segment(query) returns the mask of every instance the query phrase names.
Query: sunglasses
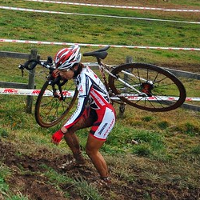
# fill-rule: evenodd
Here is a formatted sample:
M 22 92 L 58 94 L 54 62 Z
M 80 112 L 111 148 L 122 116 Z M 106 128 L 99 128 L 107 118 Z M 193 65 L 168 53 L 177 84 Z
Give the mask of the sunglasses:
M 67 72 L 71 70 L 71 68 L 67 68 L 69 69 L 59 69 L 59 71 L 63 72 Z

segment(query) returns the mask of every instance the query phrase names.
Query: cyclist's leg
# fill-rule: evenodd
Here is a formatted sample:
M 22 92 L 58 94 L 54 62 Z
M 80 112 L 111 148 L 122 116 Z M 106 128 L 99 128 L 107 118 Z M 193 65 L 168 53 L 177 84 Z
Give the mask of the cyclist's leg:
M 89 127 L 91 127 L 94 121 L 94 119 L 89 114 L 90 110 L 86 109 L 85 110 L 82 116 L 73 126 L 68 129 L 67 130 L 64 126 L 60 129 L 65 133 L 64 138 L 67 144 L 70 148 L 77 163 L 78 164 L 84 164 L 84 160 L 81 153 L 81 150 L 78 138 L 76 134 L 75 133 L 77 130 Z
M 86 152 L 87 154 L 90 158 L 93 164 L 97 170 L 101 177 L 108 177 L 108 168 L 105 160 L 101 153 L 100 154 L 99 150 L 105 142 L 105 140 L 99 140 L 94 137 L 92 136 L 94 135 L 89 134 L 86 147 Z
M 99 150 L 105 142 L 107 137 L 109 133 L 112 129 L 114 125 L 115 121 L 115 113 L 114 109 L 106 108 L 103 116 L 97 116 L 99 117 L 97 121 L 94 123 L 89 135 L 88 138 L 86 146 L 86 152 L 87 154 L 90 158 L 93 164 L 99 173 L 101 178 L 107 178 L 108 176 L 108 168 L 105 160 L 101 153 L 100 154 Z M 98 123 L 98 127 L 97 125 Z

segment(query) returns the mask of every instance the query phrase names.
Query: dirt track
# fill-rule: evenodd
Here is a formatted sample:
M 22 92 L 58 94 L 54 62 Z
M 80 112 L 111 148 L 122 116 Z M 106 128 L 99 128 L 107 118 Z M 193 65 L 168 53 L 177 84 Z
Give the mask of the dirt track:
M 26 155 L 18 154 L 14 145 L 10 143 L 5 143 L 0 140 L 0 156 L 4 164 L 10 168 L 12 175 L 6 180 L 9 184 L 12 192 L 17 193 L 19 189 L 22 194 L 32 200 L 62 200 L 67 199 L 61 191 L 50 184 L 51 180 L 48 180 L 47 176 L 42 175 L 48 172 L 50 167 L 60 174 L 66 174 L 67 176 L 77 180 L 84 180 L 88 182 L 88 184 L 94 184 L 95 180 L 94 178 L 99 176 L 89 162 L 85 166 L 79 167 L 69 167 L 64 169 L 60 169 L 60 166 L 68 160 L 72 159 L 71 155 L 63 156 L 57 154 L 53 155 L 44 148 L 39 150 L 32 155 L 28 156 Z M 145 193 L 150 194 L 151 198 L 155 200 L 159 199 L 194 200 L 199 195 L 200 195 L 198 190 L 185 188 L 180 189 L 180 186 L 167 183 L 163 184 L 152 182 L 150 178 L 147 180 L 140 178 L 141 169 L 134 168 L 130 166 L 130 171 L 137 173 L 137 177 L 136 181 L 130 181 L 122 185 L 120 181 L 121 177 L 115 174 L 113 174 L 114 181 L 110 188 L 104 187 L 98 187 L 104 199 L 113 199 L 109 194 L 114 194 L 116 200 L 127 200 L 134 199 L 140 200 L 144 199 Z M 61 184 L 59 186 L 63 191 L 67 191 L 70 195 L 70 199 L 77 200 L 82 198 L 75 189 L 74 184 Z M 49 167 L 47 169 L 43 166 Z
M 44 176 L 41 175 L 47 171 L 43 166 L 47 166 L 62 174 L 66 173 L 68 177 L 76 178 L 77 180 L 81 178 L 87 180 L 88 183 L 91 184 L 95 183 L 95 177 L 98 177 L 97 173 L 89 163 L 86 164 L 86 166 L 78 167 L 70 166 L 64 169 L 59 169 L 67 160 L 71 160 L 72 158 L 70 155 L 66 156 L 57 155 L 57 154 L 51 157 L 51 158 L 46 156 L 50 154 L 47 149 L 41 149 L 33 155 L 29 156 L 23 155 L 18 156 L 14 146 L 10 143 L 4 143 L 0 140 L 0 157 L 3 158 L 5 165 L 12 169 L 12 176 L 7 180 L 9 184 L 12 191 L 16 193 L 18 188 L 23 188 L 21 192 L 24 195 L 28 197 L 32 200 L 61 200 L 68 199 L 63 196 L 63 193 L 58 190 L 50 184 L 48 179 Z M 131 183 L 126 186 L 122 186 L 115 184 L 110 188 L 100 188 L 101 192 L 106 194 L 106 189 L 108 193 L 111 188 L 119 197 L 119 199 L 129 199 L 135 196 L 134 193 L 135 189 L 133 184 Z M 70 199 L 81 199 L 75 190 L 73 185 L 60 184 L 60 188 L 61 188 L 69 193 L 71 197 Z M 26 173 L 22 174 L 20 169 L 23 169 Z M 138 192 L 137 197 L 141 196 Z

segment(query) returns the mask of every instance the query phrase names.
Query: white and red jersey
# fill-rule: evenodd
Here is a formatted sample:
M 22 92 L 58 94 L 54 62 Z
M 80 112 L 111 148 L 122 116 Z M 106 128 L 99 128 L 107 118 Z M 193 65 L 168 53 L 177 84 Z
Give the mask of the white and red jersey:
M 68 129 L 76 123 L 82 115 L 85 109 L 85 106 L 89 104 L 90 108 L 96 111 L 98 117 L 97 121 L 99 125 L 99 126 L 92 127 L 91 131 L 89 132 L 91 133 L 96 137 L 100 139 L 105 139 L 110 131 L 114 125 L 115 121 L 115 112 L 113 107 L 110 103 L 109 95 L 103 83 L 102 82 L 94 72 L 88 67 L 84 67 L 81 72 L 77 77 L 76 82 L 77 80 L 77 88 L 79 93 L 78 98 L 78 102 L 76 111 L 73 114 L 69 119 L 64 126 Z

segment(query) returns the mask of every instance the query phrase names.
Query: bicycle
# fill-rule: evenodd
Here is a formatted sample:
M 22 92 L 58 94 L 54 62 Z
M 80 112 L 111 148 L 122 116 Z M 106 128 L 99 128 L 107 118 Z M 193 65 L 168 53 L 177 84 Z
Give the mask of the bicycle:
M 184 86 L 179 79 L 167 70 L 157 66 L 145 63 L 129 63 L 115 66 L 105 64 L 101 61 L 107 57 L 108 53 L 107 51 L 110 46 L 105 47 L 95 51 L 83 53 L 83 56 L 91 56 L 96 58 L 98 67 L 102 78 L 108 92 L 113 103 L 116 102 L 123 105 L 127 104 L 143 110 L 155 112 L 163 112 L 173 110 L 181 106 L 184 102 L 186 98 L 186 91 Z M 38 124 L 43 127 L 50 127 L 55 125 L 61 121 L 70 111 L 74 104 L 78 95 L 78 92 L 73 81 L 63 80 L 59 77 L 53 77 L 53 71 L 56 70 L 50 57 L 46 62 L 44 62 L 37 60 L 28 60 L 25 64 L 20 66 L 21 70 L 25 68 L 31 70 L 38 64 L 48 69 L 49 69 L 49 75 L 40 92 L 36 102 L 35 111 L 35 117 Z M 108 79 L 106 76 L 107 73 Z
M 54 78 L 53 71 L 56 69 L 54 65 L 51 57 L 48 57 L 47 61 L 42 61 L 34 59 L 29 60 L 22 65 L 21 63 L 18 68 L 22 70 L 26 69 L 30 71 L 34 69 L 37 65 L 40 65 L 45 68 L 49 70 L 46 79 L 47 79 L 43 85 L 36 100 L 35 109 L 35 113 L 34 111 L 36 121 L 41 127 L 45 127 L 46 128 L 51 127 L 59 123 L 69 112 L 75 102 L 78 93 L 75 88 L 75 84 L 74 81 L 68 80 L 62 80 L 60 76 Z

